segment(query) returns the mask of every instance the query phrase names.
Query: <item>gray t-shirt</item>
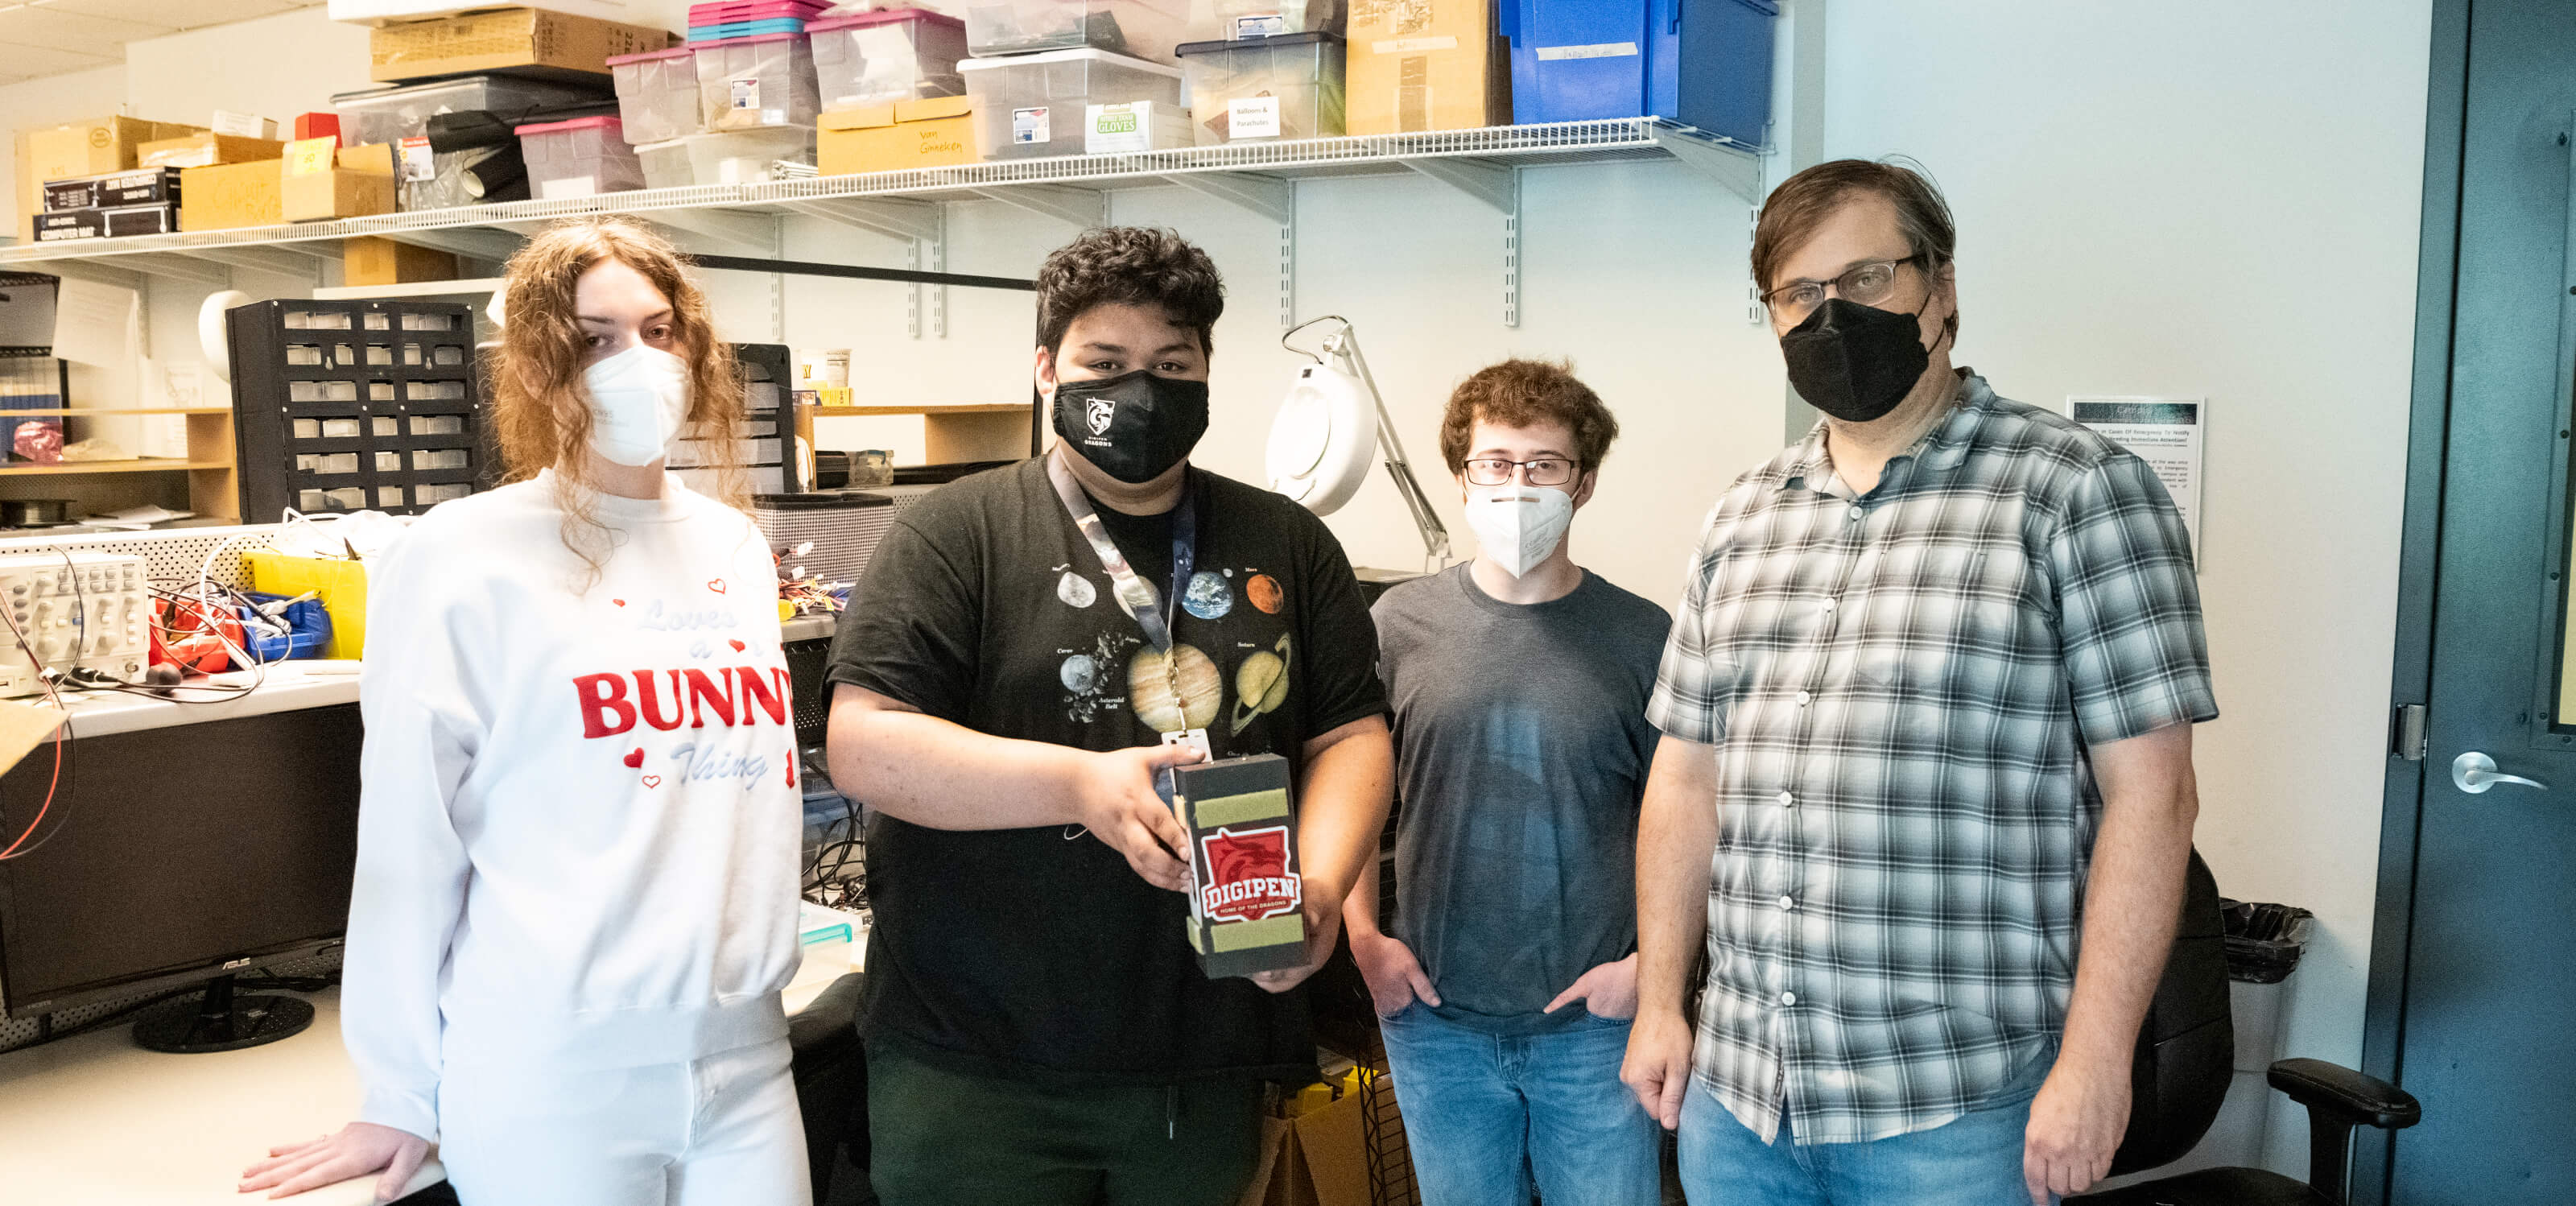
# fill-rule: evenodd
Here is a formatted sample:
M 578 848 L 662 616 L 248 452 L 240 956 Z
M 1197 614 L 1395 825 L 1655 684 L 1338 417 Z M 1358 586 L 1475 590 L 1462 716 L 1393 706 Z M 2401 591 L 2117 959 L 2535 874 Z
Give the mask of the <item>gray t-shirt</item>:
M 1443 999 L 1438 1016 L 1492 1032 L 1528 1033 L 1582 1017 L 1580 1007 L 1542 1014 L 1548 1002 L 1589 969 L 1635 950 L 1634 861 L 1640 798 L 1658 736 L 1643 714 L 1671 622 L 1665 610 L 1586 571 L 1579 587 L 1560 599 L 1533 605 L 1505 604 L 1484 593 L 1462 565 L 1390 590 L 1373 608 L 1381 645 L 1380 670 L 1394 711 L 1401 809 L 1396 852 L 1397 907 L 1385 930 L 1411 947 Z

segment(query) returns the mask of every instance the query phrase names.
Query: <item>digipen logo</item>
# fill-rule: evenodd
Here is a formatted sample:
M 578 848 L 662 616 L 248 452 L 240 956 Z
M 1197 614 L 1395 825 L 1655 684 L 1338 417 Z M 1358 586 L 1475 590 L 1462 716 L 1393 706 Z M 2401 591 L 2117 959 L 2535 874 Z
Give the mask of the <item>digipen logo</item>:
M 1092 434 L 1096 436 L 1104 434 L 1111 423 L 1115 408 L 1115 399 L 1094 399 L 1089 402 L 1086 411 L 1087 423 Z
M 1220 830 L 1200 839 L 1209 881 L 1201 887 L 1203 911 L 1212 918 L 1227 922 L 1259 920 L 1296 911 L 1302 904 L 1301 876 L 1289 870 L 1288 830 L 1284 825 L 1248 830 Z

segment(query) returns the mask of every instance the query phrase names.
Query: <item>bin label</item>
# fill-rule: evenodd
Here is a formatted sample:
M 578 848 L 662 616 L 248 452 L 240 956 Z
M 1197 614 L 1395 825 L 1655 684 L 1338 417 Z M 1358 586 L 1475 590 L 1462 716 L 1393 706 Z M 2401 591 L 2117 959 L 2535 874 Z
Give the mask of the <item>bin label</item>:
M 1234 17 L 1232 38 L 1240 40 L 1282 35 L 1290 32 L 1285 15 L 1278 13 L 1263 14 Z
M 741 77 L 731 80 L 731 108 L 737 111 L 754 110 L 761 108 L 759 79 L 755 77 Z
M 1012 112 L 1012 140 L 1015 145 L 1031 145 L 1052 142 L 1050 118 L 1050 109 L 1046 107 L 1016 108 Z
M 1279 97 L 1266 95 L 1232 98 L 1228 102 L 1228 137 L 1234 139 L 1278 137 L 1283 133 Z
M 1536 57 L 1543 61 L 1629 57 L 1639 55 L 1639 45 L 1631 41 L 1599 44 L 1550 46 L 1536 48 Z
M 400 175 L 404 181 L 425 182 L 434 180 L 436 174 L 434 157 L 429 140 L 425 137 L 406 137 L 399 143 Z
M 1403 55 L 1456 49 L 1459 45 L 1457 37 L 1452 36 L 1429 37 L 1377 40 L 1371 43 L 1371 52 L 1383 55 Z

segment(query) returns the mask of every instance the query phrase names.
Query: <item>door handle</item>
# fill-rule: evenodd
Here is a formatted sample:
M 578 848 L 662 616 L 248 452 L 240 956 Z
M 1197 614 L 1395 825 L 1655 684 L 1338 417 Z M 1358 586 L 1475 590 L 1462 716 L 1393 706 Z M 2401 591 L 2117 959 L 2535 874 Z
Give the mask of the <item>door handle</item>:
M 2545 783 L 2530 778 L 2500 773 L 2493 758 L 2483 752 L 2471 751 L 2459 755 L 2452 765 L 2452 780 L 2463 793 L 2480 794 L 2499 784 L 2511 784 L 2543 790 L 2549 789 Z

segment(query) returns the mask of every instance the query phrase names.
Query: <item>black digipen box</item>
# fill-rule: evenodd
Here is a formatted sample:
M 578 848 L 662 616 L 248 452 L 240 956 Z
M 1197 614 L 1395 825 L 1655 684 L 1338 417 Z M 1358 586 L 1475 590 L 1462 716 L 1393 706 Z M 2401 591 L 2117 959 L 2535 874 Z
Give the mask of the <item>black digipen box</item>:
M 44 213 L 36 216 L 36 239 L 40 242 L 77 240 L 168 233 L 178 230 L 176 206 L 145 205 L 115 208 L 95 208 L 59 213 Z
M 1166 769 L 1158 774 L 1158 787 L 1190 834 L 1189 860 L 1193 881 L 1188 937 L 1206 976 L 1222 978 L 1297 967 L 1304 962 L 1303 896 L 1288 762 L 1277 755 L 1263 754 Z
M 88 177 L 45 182 L 43 186 L 43 210 L 47 213 L 62 213 L 93 209 L 110 209 L 148 205 L 175 206 L 180 198 L 180 170 L 156 167 L 116 172 Z

